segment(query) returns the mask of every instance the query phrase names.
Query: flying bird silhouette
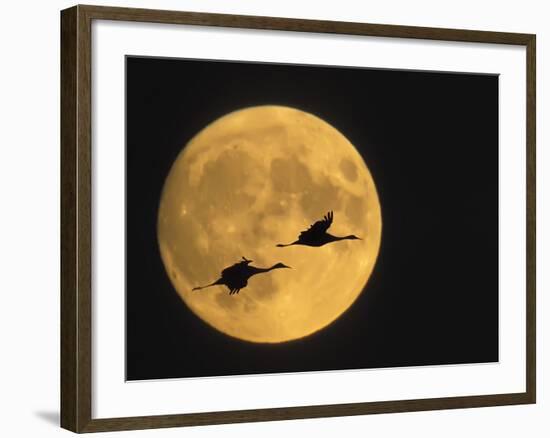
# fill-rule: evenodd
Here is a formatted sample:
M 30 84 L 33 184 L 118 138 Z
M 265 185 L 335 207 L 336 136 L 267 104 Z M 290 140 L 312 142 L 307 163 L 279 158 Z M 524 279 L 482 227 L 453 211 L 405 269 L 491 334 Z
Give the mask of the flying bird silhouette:
M 220 278 L 213 283 L 203 286 L 193 288 L 192 290 L 198 290 L 217 285 L 225 285 L 229 290 L 230 295 L 239 293 L 239 291 L 247 286 L 249 278 L 257 274 L 268 272 L 275 269 L 286 268 L 291 268 L 282 263 L 278 263 L 268 268 L 258 268 L 249 264 L 253 262 L 242 256 L 242 261 L 222 270 Z
M 293 245 L 302 245 L 315 247 L 319 247 L 329 243 L 344 240 L 362 240 L 355 235 L 351 235 L 340 237 L 332 235 L 327 232 L 333 221 L 333 211 L 329 211 L 322 220 L 320 220 L 311 225 L 307 230 L 301 232 L 297 240 L 288 244 L 277 244 L 276 247 L 285 247 Z

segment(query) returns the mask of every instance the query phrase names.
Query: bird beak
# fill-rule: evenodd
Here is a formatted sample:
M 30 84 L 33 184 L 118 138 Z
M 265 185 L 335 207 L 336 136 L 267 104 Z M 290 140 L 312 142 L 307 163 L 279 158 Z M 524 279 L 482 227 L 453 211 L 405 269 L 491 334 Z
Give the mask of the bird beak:
M 289 266 L 285 265 L 286 268 L 293 269 Z

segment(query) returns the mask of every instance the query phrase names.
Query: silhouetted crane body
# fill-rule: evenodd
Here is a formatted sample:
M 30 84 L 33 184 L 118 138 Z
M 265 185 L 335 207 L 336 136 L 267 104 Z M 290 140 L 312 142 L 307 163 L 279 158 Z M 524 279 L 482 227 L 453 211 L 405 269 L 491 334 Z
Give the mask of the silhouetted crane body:
M 301 232 L 297 240 L 288 244 L 277 244 L 276 247 L 284 247 L 294 245 L 302 245 L 306 246 L 319 247 L 329 243 L 344 240 L 362 240 L 355 235 L 351 235 L 340 237 L 329 234 L 327 231 L 330 227 L 333 221 L 333 212 L 329 211 L 322 220 L 320 220 L 311 225 L 307 230 Z
M 241 289 L 245 288 L 248 284 L 248 280 L 254 275 L 268 272 L 275 269 L 286 268 L 291 268 L 282 263 L 278 263 L 268 268 L 260 268 L 249 265 L 252 261 L 242 257 L 243 260 L 229 267 L 222 270 L 220 278 L 213 283 L 203 286 L 193 288 L 193 290 L 198 290 L 217 285 L 225 285 L 229 290 L 229 295 L 238 294 Z

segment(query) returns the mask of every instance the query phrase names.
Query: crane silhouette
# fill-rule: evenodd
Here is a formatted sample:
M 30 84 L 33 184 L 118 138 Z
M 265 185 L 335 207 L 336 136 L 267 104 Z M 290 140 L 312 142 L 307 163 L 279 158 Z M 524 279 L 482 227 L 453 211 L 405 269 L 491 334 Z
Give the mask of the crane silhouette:
M 265 273 L 275 269 L 286 268 L 291 268 L 283 263 L 278 263 L 268 268 L 258 268 L 249 264 L 253 262 L 243 257 L 241 261 L 235 264 L 222 270 L 220 278 L 212 283 L 204 286 L 195 287 L 191 290 L 198 290 L 217 285 L 225 285 L 229 290 L 229 295 L 238 294 L 241 289 L 247 286 L 249 278 L 257 274 Z
M 293 245 L 302 245 L 315 247 L 319 247 L 329 243 L 344 240 L 361 240 L 360 238 L 354 235 L 349 235 L 341 237 L 335 236 L 328 233 L 327 232 L 333 221 L 333 211 L 329 211 L 322 220 L 320 220 L 311 225 L 307 230 L 301 232 L 297 240 L 288 244 L 277 244 L 276 247 L 285 247 Z

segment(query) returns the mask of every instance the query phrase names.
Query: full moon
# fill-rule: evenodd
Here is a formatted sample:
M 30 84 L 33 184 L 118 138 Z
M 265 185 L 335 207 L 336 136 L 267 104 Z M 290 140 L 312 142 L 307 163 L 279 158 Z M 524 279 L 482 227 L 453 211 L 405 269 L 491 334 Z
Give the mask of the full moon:
M 214 121 L 197 134 L 179 153 L 165 181 L 159 206 L 157 231 L 161 257 L 172 284 L 185 303 L 197 316 L 216 329 L 230 336 L 251 342 L 278 343 L 304 337 L 324 328 L 345 312 L 363 291 L 373 270 L 379 252 L 382 224 L 380 204 L 375 184 L 363 158 L 345 136 L 319 117 L 294 108 L 279 106 L 257 106 L 232 112 Z M 194 287 L 211 283 L 219 278 L 222 270 L 240 261 L 243 256 L 253 261 L 252 266 L 269 267 L 280 261 L 293 269 L 278 269 L 252 277 L 239 294 L 229 295 L 227 287 L 219 285 L 193 292 Z M 295 246 L 280 248 L 275 244 L 293 242 L 303 230 L 322 218 L 329 211 L 334 211 L 334 221 L 328 232 L 337 236 L 356 235 L 362 240 L 343 240 L 319 247 Z

